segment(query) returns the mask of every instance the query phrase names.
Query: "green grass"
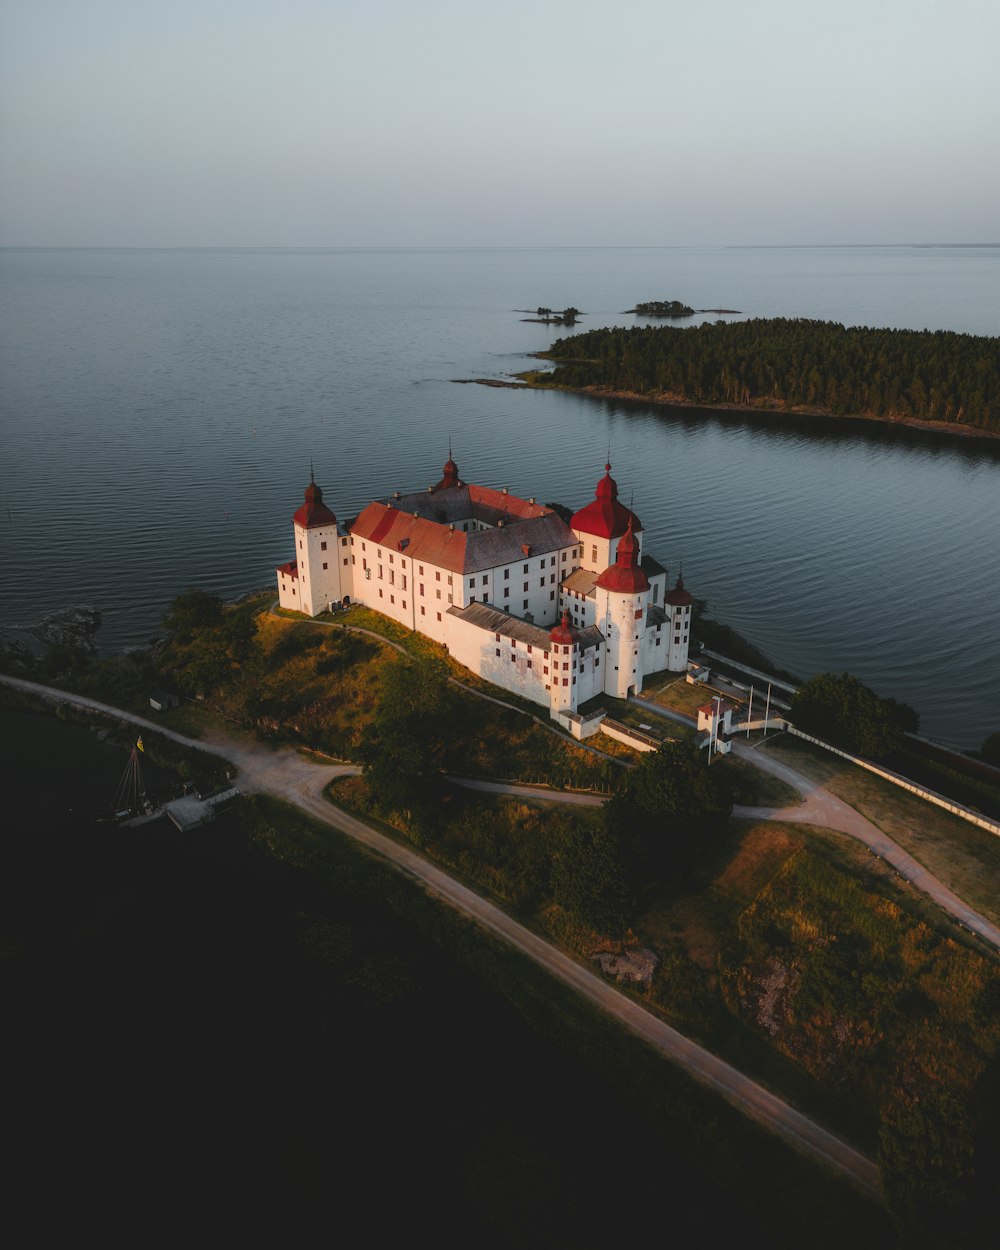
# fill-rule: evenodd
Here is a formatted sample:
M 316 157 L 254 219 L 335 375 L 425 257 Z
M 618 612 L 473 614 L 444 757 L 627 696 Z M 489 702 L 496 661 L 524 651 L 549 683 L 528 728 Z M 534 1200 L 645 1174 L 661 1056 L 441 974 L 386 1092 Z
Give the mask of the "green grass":
M 812 1163 L 697 1084 L 616 1023 L 523 956 L 434 899 L 415 883 L 341 834 L 276 801 L 258 797 L 245 803 L 245 820 L 255 843 L 272 855 L 305 870 L 336 887 L 382 903 L 409 920 L 493 990 L 503 995 L 543 1036 L 578 1056 L 676 1143 L 683 1156 L 717 1176 L 732 1193 L 761 1213 L 777 1245 L 806 1242 L 823 1250 L 840 1246 L 847 1237 L 858 1250 L 884 1245 L 889 1234 L 885 1211 L 825 1169 Z M 613 1144 L 627 1151 L 627 1141 Z
M 960 897 L 995 923 L 1000 923 L 1000 838 L 967 822 L 834 755 L 785 734 L 762 747 L 847 802 L 913 856 Z

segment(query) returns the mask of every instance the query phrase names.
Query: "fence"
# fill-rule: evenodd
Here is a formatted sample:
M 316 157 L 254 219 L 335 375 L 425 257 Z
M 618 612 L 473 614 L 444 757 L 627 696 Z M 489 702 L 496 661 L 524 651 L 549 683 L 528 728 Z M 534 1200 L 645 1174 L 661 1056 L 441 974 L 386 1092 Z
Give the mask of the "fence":
M 851 762 L 865 770 L 875 774 L 927 801 L 942 808 L 996 836 L 1000 836 L 1000 824 L 935 792 L 923 788 L 906 778 L 878 765 L 837 748 L 798 729 L 790 723 L 786 723 L 787 732 Z

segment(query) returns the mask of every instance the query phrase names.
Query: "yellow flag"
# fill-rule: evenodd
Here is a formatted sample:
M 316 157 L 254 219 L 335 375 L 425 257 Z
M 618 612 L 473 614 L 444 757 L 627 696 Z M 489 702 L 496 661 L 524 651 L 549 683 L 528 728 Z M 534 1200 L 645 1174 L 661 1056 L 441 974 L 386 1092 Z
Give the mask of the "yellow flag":
M 144 752 L 144 747 L 141 736 L 136 740 L 136 746 L 138 750 Z

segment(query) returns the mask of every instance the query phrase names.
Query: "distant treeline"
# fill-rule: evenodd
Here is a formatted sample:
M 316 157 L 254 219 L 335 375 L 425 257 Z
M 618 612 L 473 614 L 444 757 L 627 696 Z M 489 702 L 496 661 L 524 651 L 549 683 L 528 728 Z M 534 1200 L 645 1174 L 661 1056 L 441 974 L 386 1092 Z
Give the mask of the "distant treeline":
M 941 332 L 845 327 L 838 323 L 780 318 L 700 325 L 696 327 L 616 328 L 595 330 L 559 340 L 543 356 L 559 363 L 554 375 L 540 375 L 538 380 L 573 388 L 596 386 L 639 395 L 661 395 L 674 401 L 703 404 L 726 403 L 764 408 L 809 407 L 834 413 L 946 421 L 1000 433 L 1000 338 Z

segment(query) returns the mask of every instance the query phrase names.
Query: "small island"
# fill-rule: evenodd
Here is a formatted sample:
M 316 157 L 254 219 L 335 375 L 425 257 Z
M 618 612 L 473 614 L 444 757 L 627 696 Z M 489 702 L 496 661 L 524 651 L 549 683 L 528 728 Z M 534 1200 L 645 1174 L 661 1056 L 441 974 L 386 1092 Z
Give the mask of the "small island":
M 521 309 L 515 311 L 526 312 L 532 312 L 536 314 L 522 319 L 527 322 L 541 324 L 568 325 L 575 325 L 581 314 L 580 309 L 570 306 L 562 310 L 554 310 L 545 306 L 540 306 L 534 310 Z
M 624 311 L 642 316 L 656 318 L 681 318 L 694 315 L 696 310 L 678 300 L 654 301 L 642 303 L 637 303 L 634 308 Z

